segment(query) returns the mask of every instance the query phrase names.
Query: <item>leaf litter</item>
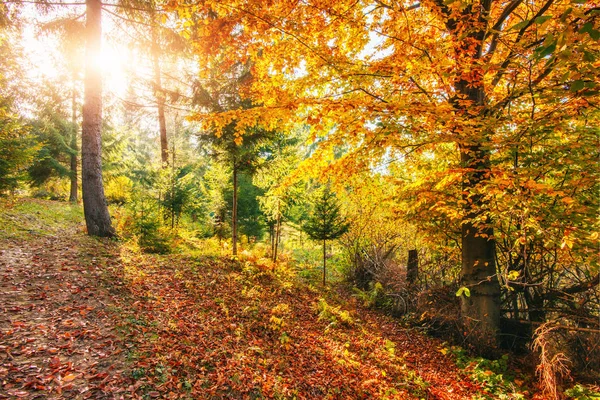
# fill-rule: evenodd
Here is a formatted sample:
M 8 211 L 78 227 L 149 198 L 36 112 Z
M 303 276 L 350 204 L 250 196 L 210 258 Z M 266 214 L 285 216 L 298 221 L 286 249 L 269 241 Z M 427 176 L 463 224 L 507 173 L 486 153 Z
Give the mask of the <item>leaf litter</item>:
M 54 234 L 0 239 L 0 398 L 20 399 L 130 399 L 154 398 L 177 399 L 257 399 L 261 398 L 334 399 L 405 399 L 418 398 L 441 399 L 465 399 L 481 391 L 481 387 L 461 375 L 451 356 L 440 353 L 441 342 L 400 326 L 397 321 L 349 301 L 339 302 L 334 295 L 320 292 L 297 281 L 289 281 L 251 261 L 243 262 L 217 258 L 194 258 L 183 255 L 152 255 L 137 253 L 118 243 L 86 237 L 79 226 L 71 225 Z M 343 322 L 320 318 L 317 304 L 324 295 L 330 307 L 346 308 L 350 321 Z

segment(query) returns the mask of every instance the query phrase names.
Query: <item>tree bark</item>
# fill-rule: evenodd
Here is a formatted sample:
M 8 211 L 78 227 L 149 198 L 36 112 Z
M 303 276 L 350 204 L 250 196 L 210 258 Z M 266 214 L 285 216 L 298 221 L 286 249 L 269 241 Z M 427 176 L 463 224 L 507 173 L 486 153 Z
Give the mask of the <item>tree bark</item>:
M 269 225 L 270 242 L 271 250 L 271 259 L 274 260 L 275 238 L 275 223 L 271 224 L 273 225 Z
M 102 175 L 101 142 L 102 108 L 102 80 L 101 73 L 95 62 L 95 58 L 101 48 L 101 0 L 86 0 L 86 59 L 84 101 L 82 120 L 82 188 L 84 211 L 87 229 L 89 235 L 104 237 L 111 237 L 115 235 L 108 210 L 103 186 Z
M 275 238 L 273 250 L 273 262 L 277 261 L 278 250 L 280 238 L 281 223 L 280 206 L 280 202 L 278 199 L 277 208 L 277 216 L 275 226 Z
M 463 322 L 467 328 L 478 330 L 475 338 L 479 337 L 491 345 L 495 345 L 500 319 L 500 288 L 495 266 L 495 242 L 491 223 L 485 215 L 485 205 L 481 194 L 474 194 L 486 179 L 489 172 L 489 151 L 484 149 L 478 144 L 461 148 L 461 158 L 466 172 L 463 181 L 463 199 L 465 203 L 465 216 L 463 220 L 461 232 L 462 254 L 461 285 L 470 289 L 470 296 L 461 296 L 461 308 Z M 475 220 L 481 221 L 476 225 Z
M 154 78 L 154 92 L 157 104 L 160 137 L 161 153 L 161 158 L 163 169 L 168 165 L 168 147 L 167 132 L 165 114 L 165 94 L 162 85 L 159 52 L 158 36 L 156 32 L 156 28 L 152 27 L 151 33 L 152 47 L 152 58 Z
M 407 285 L 411 288 L 415 283 L 418 276 L 418 251 L 415 249 L 408 251 L 407 273 L 406 277 Z
M 75 74 L 72 75 L 72 82 L 73 86 L 71 95 L 72 107 L 72 125 L 73 129 L 70 146 L 71 147 L 70 162 L 70 192 L 69 201 L 75 203 L 78 201 L 78 172 L 77 174 L 78 159 L 77 155 L 78 151 L 78 147 L 77 138 L 78 134 L 77 121 L 77 106 L 75 84 Z
M 326 240 L 323 240 L 323 286 L 326 286 Z
M 237 212 L 238 192 L 237 194 L 238 188 L 238 172 L 236 163 L 234 160 L 233 167 L 233 193 L 232 216 L 232 252 L 234 256 L 237 255 Z

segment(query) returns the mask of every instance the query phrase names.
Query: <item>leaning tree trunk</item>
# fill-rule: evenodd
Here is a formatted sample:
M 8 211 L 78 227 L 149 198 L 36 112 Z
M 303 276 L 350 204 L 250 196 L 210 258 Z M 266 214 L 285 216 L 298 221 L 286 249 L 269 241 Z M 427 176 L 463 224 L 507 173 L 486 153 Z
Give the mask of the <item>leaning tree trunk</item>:
M 102 79 L 100 71 L 95 63 L 95 55 L 101 50 L 101 0 L 86 0 L 86 59 L 84 101 L 82 120 L 82 188 L 84 212 L 88 234 L 96 236 L 107 237 L 114 236 L 115 232 L 112 226 L 104 192 L 102 176 L 101 141 L 102 107 Z
M 75 84 L 75 73 L 73 73 L 72 80 L 73 85 L 71 103 L 72 101 L 72 133 L 70 147 L 71 152 L 70 157 L 70 192 L 69 201 L 75 203 L 78 201 L 78 172 L 77 174 L 78 159 L 77 155 L 78 151 L 78 147 L 77 138 L 78 134 L 77 121 L 77 106 Z

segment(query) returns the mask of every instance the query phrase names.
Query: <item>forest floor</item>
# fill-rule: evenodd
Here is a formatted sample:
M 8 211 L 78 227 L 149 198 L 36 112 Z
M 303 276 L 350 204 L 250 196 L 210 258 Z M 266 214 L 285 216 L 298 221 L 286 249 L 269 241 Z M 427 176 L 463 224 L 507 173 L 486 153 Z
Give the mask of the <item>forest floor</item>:
M 0 398 L 55 399 L 165 398 L 170 399 L 258 399 L 262 398 L 311 399 L 445 399 L 496 398 L 486 386 L 458 368 L 453 354 L 443 342 L 428 337 L 364 306 L 350 297 L 341 298 L 335 290 L 322 290 L 300 282 L 290 270 L 270 271 L 258 259 L 234 260 L 218 257 L 193 257 L 181 254 L 161 255 L 145 254 L 116 241 L 94 239 L 85 235 L 80 207 L 37 200 L 20 200 L 0 207 Z M 515 392 L 507 398 L 530 398 L 528 391 Z

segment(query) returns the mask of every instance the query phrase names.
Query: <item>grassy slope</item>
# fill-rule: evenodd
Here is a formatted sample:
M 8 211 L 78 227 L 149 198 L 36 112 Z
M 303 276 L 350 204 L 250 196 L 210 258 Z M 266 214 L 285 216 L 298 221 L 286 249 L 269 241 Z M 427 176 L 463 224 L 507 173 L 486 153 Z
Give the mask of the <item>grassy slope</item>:
M 464 399 L 483 394 L 482 386 L 475 384 L 457 369 L 452 355 L 444 351 L 442 343 L 401 327 L 393 320 L 351 302 L 340 301 L 333 292 L 324 292 L 304 285 L 288 270 L 272 271 L 257 259 L 231 260 L 215 257 L 176 255 L 159 256 L 143 254 L 124 244 L 95 241 L 85 236 L 79 207 L 58 203 L 27 200 L 0 208 L 0 223 L 5 228 L 0 235 L 0 241 L 19 242 L 21 246 L 33 245 L 41 239 L 64 234 L 71 247 L 90 256 L 101 272 L 94 284 L 109 291 L 111 298 L 103 303 L 118 333 L 116 346 L 124 351 L 120 355 L 127 367 L 115 381 L 122 387 L 107 384 L 98 389 L 120 393 L 127 398 L 291 398 L 336 399 L 387 398 L 402 399 L 419 398 Z

